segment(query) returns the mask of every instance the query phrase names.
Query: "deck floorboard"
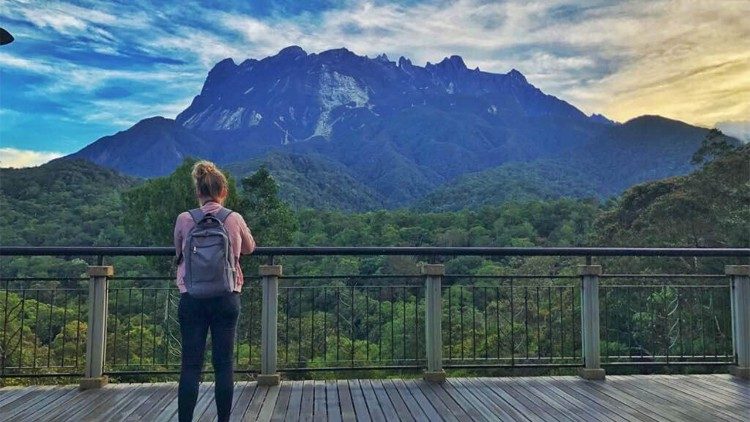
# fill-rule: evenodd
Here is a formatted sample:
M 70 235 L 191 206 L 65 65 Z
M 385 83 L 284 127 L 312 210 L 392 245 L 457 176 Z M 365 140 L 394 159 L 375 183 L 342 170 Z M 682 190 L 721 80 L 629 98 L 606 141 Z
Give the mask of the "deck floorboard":
M 710 375 L 642 375 L 610 376 L 604 381 L 587 381 L 574 377 L 476 378 L 450 378 L 443 384 L 431 384 L 422 380 L 283 381 L 280 387 L 261 387 L 251 380 L 235 383 L 232 421 L 304 420 L 413 421 L 535 420 L 548 421 L 641 421 L 662 422 L 685 421 L 742 421 L 750 419 L 750 382 L 722 374 Z M 0 388 L 0 421 L 50 421 L 61 420 L 104 421 L 174 421 L 177 417 L 177 383 L 111 384 L 99 390 L 79 391 L 75 385 Z M 201 383 L 194 420 L 216 421 L 213 383 Z

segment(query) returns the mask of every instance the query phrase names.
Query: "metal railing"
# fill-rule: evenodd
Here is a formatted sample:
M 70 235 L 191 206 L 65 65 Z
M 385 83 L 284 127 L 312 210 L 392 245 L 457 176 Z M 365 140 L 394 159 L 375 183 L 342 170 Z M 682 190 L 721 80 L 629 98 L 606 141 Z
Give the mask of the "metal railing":
M 677 365 L 691 364 L 718 365 L 734 363 L 732 338 L 731 287 L 727 276 L 706 274 L 680 275 L 664 274 L 624 275 L 603 275 L 599 293 L 601 302 L 600 314 L 603 363 L 611 365 L 638 363 L 642 365 L 662 364 Z
M 740 299 L 748 282 L 747 266 L 734 266 L 725 274 L 602 274 L 600 266 L 588 265 L 581 268 L 600 267 L 594 273 L 541 275 L 521 274 L 504 275 L 444 274 L 444 266 L 429 264 L 429 272 L 408 274 L 282 275 L 280 266 L 274 265 L 276 257 L 349 255 L 360 256 L 396 255 L 415 257 L 414 262 L 436 262 L 451 256 L 481 256 L 490 258 L 534 256 L 584 257 L 589 265 L 594 256 L 716 257 L 733 260 L 750 257 L 750 249 L 520 248 L 258 248 L 255 255 L 261 257 L 279 276 L 246 277 L 235 351 L 236 372 L 257 374 L 271 384 L 278 379 L 277 371 L 303 376 L 310 371 L 381 371 L 424 368 L 439 381 L 445 369 L 536 367 L 551 368 L 580 367 L 591 377 L 603 376 L 602 366 L 693 365 L 733 365 L 744 368 L 747 302 Z M 0 349 L 0 378 L 83 376 L 94 378 L 104 375 L 121 377 L 179 373 L 180 340 L 176 309 L 180 297 L 170 276 L 92 276 L 88 278 L 0 278 L 0 315 L 3 319 Z M 0 256 L 92 256 L 101 269 L 106 256 L 173 256 L 173 248 L 0 247 Z M 92 306 L 91 297 L 105 297 L 99 308 Z M 96 279 L 105 289 L 104 296 L 93 287 Z M 103 323 L 103 331 L 97 336 L 96 326 Z

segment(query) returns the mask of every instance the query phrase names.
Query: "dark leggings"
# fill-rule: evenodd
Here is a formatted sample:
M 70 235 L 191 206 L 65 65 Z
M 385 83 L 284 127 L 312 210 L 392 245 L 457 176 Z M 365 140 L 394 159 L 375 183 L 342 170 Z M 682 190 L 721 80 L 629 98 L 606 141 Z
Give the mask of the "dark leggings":
M 197 299 L 185 294 L 181 294 L 178 311 L 182 341 L 182 362 L 178 393 L 178 405 L 179 421 L 184 422 L 191 421 L 196 404 L 203 365 L 208 331 L 210 328 L 212 340 L 212 359 L 215 375 L 215 399 L 219 421 L 227 421 L 230 415 L 233 396 L 233 361 L 232 356 L 240 308 L 239 292 L 228 295 L 209 299 Z

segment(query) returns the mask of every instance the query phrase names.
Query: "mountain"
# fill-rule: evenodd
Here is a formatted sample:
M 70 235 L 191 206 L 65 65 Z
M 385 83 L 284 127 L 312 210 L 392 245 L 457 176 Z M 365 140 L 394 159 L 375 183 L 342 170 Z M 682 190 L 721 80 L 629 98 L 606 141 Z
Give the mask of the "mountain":
M 691 163 L 691 158 L 708 134 L 709 130 L 659 116 L 647 116 L 638 117 L 619 125 L 615 125 L 588 140 L 580 149 L 571 151 L 564 157 L 565 161 L 587 168 L 592 178 L 598 181 L 597 193 L 606 197 L 616 195 L 633 185 L 644 182 L 688 173 L 695 169 L 695 165 Z M 725 137 L 730 144 L 739 146 L 739 141 L 733 138 Z
M 587 116 L 571 104 L 536 89 L 517 69 L 501 75 L 468 68 L 460 56 L 448 56 L 437 64 L 415 65 L 404 56 L 393 62 L 384 55 L 373 58 L 357 55 L 344 48 L 309 54 L 293 45 L 268 58 L 246 60 L 239 64 L 228 58 L 218 63 L 210 70 L 199 95 L 173 120 L 158 117 L 144 120 L 124 132 L 102 138 L 73 155 L 134 176 L 151 177 L 169 174 L 187 156 L 210 159 L 224 166 L 236 162 L 239 167 L 279 150 L 283 154 L 277 176 L 289 170 L 296 175 L 285 182 L 290 200 L 300 206 L 317 206 L 313 200 L 317 194 L 331 199 L 324 202 L 351 209 L 367 206 L 399 207 L 411 203 L 466 174 L 497 168 L 505 164 L 557 161 L 576 168 L 598 185 L 592 195 L 609 196 L 641 181 L 689 172 L 692 167 L 687 159 L 708 130 L 650 115 L 621 125 L 597 114 Z M 305 175 L 324 175 L 332 184 L 343 183 L 344 190 L 359 189 L 357 195 L 344 195 L 336 202 L 336 187 L 317 190 Z M 500 170 L 487 175 L 502 179 L 509 174 Z M 354 203 L 344 207 L 343 201 L 352 199 Z M 539 181 L 539 174 L 528 177 Z M 515 175 L 522 166 L 510 171 Z M 314 157 L 307 161 L 298 157 Z
M 181 126 L 176 124 L 174 120 L 161 117 L 153 117 L 141 121 L 132 127 L 115 135 L 103 137 L 68 157 L 73 158 L 83 158 L 100 165 L 117 170 L 126 174 L 143 177 L 162 176 L 171 173 L 186 157 L 211 157 L 213 145 Z
M 565 148 L 580 144 L 605 126 L 590 118 L 568 103 L 544 93 L 529 83 L 520 72 L 513 70 L 506 74 L 496 74 L 468 69 L 460 57 L 452 56 L 436 64 L 416 66 L 403 56 L 396 63 L 382 56 L 375 59 L 359 56 L 343 48 L 310 55 L 298 47 L 290 47 L 264 60 L 247 60 L 238 65 L 229 59 L 220 62 L 210 71 L 200 95 L 176 119 L 177 123 L 216 143 L 213 158 L 220 161 L 233 160 L 239 150 L 250 156 L 258 155 L 266 148 L 287 146 L 291 151 L 320 153 L 340 162 L 378 191 L 387 192 L 391 202 L 398 203 L 423 194 L 444 182 L 468 171 L 475 171 L 509 161 L 551 156 Z M 383 174 L 387 162 L 394 177 Z M 411 180 L 410 186 L 403 186 L 403 180 Z
M 536 88 L 518 71 L 495 74 L 467 68 L 460 56 L 451 56 L 436 64 L 417 66 L 403 56 L 396 63 L 383 56 L 374 59 L 357 55 L 345 49 L 330 50 L 317 54 L 308 54 L 299 47 L 290 47 L 262 60 L 249 59 L 237 65 L 230 58 L 219 62 L 209 73 L 201 92 L 174 121 L 158 118 L 148 119 L 123 132 L 99 140 L 73 155 L 131 174 L 150 177 L 169 173 L 187 154 L 205 157 L 223 164 L 261 157 L 274 148 L 301 154 L 317 153 L 343 164 L 357 179 L 386 196 L 388 205 L 399 204 L 425 194 L 446 181 L 466 172 L 479 170 L 514 160 L 526 160 L 553 155 L 570 146 L 577 145 L 607 126 L 587 116 L 571 105 Z
M 602 199 L 617 195 L 632 186 L 640 183 L 688 173 L 696 168 L 691 162 L 692 154 L 699 149 L 709 130 L 657 116 L 642 116 L 621 124 L 615 124 L 590 140 L 581 147 L 567 151 L 554 159 L 544 159 L 527 162 L 513 162 L 479 172 L 467 174 L 443 185 L 411 205 L 416 209 L 437 211 L 452 210 L 498 204 L 509 201 L 546 200 L 566 197 L 575 198 L 597 197 Z M 739 142 L 735 138 L 723 137 L 730 145 L 739 146 Z
M 279 186 L 280 197 L 294 209 L 311 208 L 323 210 L 359 211 L 383 208 L 383 197 L 350 175 L 345 167 L 323 156 L 313 154 L 303 155 L 274 151 L 261 158 L 227 165 L 223 168 L 238 178 L 247 176 L 258 170 L 261 166 L 266 166 Z

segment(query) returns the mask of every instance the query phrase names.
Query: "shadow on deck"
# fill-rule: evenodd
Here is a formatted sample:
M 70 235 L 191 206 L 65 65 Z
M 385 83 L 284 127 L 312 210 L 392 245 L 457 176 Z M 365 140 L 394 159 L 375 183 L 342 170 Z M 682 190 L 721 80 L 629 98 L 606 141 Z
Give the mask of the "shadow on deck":
M 421 380 L 284 381 L 280 387 L 258 387 L 255 382 L 236 382 L 232 420 L 429 420 L 480 420 L 565 421 L 569 420 L 720 421 L 750 421 L 750 383 L 727 375 L 651 375 L 647 376 L 609 376 L 602 382 L 586 381 L 576 377 L 492 378 L 450 378 L 443 385 L 434 385 Z M 87 420 L 115 421 L 120 420 L 177 420 L 176 382 L 153 384 L 111 384 L 100 390 L 78 391 L 77 386 L 39 386 L 0 388 L 0 421 Z M 194 420 L 216 420 L 212 383 L 203 383 L 201 389 Z

